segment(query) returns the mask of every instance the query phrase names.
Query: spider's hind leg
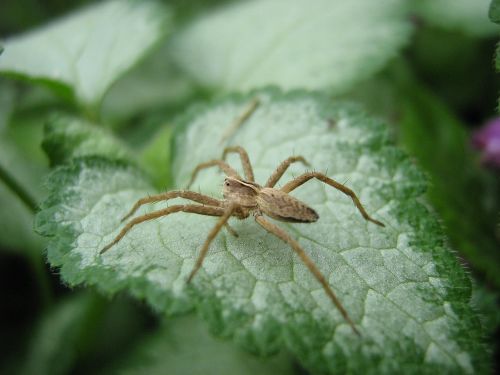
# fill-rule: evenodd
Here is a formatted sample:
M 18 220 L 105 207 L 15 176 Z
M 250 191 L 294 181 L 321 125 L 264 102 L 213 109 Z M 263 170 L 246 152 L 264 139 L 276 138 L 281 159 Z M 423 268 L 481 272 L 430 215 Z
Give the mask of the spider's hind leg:
M 297 188 L 311 179 L 315 178 L 326 184 L 331 186 L 345 194 L 349 196 L 365 220 L 370 221 L 380 226 L 385 227 L 383 223 L 369 216 L 354 191 L 340 183 L 328 177 L 324 174 L 317 172 L 307 172 L 297 177 L 289 182 L 281 188 L 281 191 L 288 193 Z
M 287 233 L 281 228 L 267 220 L 262 216 L 256 216 L 254 220 L 270 233 L 281 239 L 291 247 L 323 287 L 326 293 L 355 333 L 360 336 L 359 332 L 343 306 L 331 288 L 326 279 L 311 258 L 304 251 L 297 241 L 296 241 Z

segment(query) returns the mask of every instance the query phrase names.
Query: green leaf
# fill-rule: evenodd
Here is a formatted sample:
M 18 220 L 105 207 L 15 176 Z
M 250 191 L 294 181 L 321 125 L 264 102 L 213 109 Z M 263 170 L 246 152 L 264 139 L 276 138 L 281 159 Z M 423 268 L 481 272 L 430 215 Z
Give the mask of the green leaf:
M 195 108 L 179 123 L 173 151 L 173 182 L 178 189 L 185 186 L 195 165 L 221 155 L 219 140 L 253 97 L 258 96 L 262 104 L 232 137 L 230 143 L 246 147 L 253 163 L 257 181 L 263 182 L 281 161 L 292 154 L 303 155 L 315 169 L 324 172 L 355 190 L 369 213 L 386 224 L 385 229 L 365 221 L 348 198 L 338 191 L 313 180 L 292 194 L 311 205 L 321 216 L 315 224 L 278 224 L 297 239 L 321 270 L 362 333 L 361 338 L 355 335 L 315 279 L 287 245 L 265 231 L 251 219 L 230 221 L 240 237 L 235 238 L 222 231 L 214 241 L 202 268 L 189 286 L 186 281 L 202 243 L 215 222 L 213 218 L 187 214 L 178 214 L 137 226 L 103 256 L 98 251 L 115 237 L 122 226 L 120 220 L 136 200 L 154 191 L 142 173 L 131 165 L 101 158 L 81 158 L 55 170 L 49 180 L 50 195 L 37 218 L 37 230 L 53 238 L 47 252 L 52 266 L 60 266 L 63 279 L 70 284 L 93 284 L 107 293 L 127 289 L 159 310 L 169 313 L 185 311 L 195 307 L 216 334 L 229 337 L 252 352 L 267 354 L 275 352 L 286 346 L 311 371 L 321 373 L 410 373 L 483 372 L 488 366 L 479 320 L 470 306 L 471 287 L 469 279 L 448 247 L 436 217 L 424 206 L 422 197 L 427 184 L 424 176 L 405 155 L 389 143 L 385 126 L 346 104 L 334 103 L 318 94 L 299 92 L 285 94 L 269 89 Z M 193 188 L 218 197 L 223 176 L 213 170 L 205 170 Z M 304 171 L 304 166 L 295 165 L 283 176 L 285 181 Z M 142 208 L 139 214 L 166 206 L 165 202 Z M 240 165 L 236 158 L 228 158 L 232 166 Z
M 126 74 L 114 84 L 104 98 L 102 106 L 102 117 L 109 122 L 121 122 L 125 119 L 168 105 L 175 105 L 180 103 L 195 91 L 191 83 L 172 63 L 169 49 L 165 44 Z
M 407 42 L 410 32 L 410 26 L 406 17 L 406 5 L 403 1 L 391 0 L 374 1 L 366 0 L 345 1 L 339 0 L 321 0 L 312 2 L 275 0 L 255 0 L 228 5 L 194 20 L 178 34 L 173 42 L 174 60 L 200 83 L 223 91 L 244 90 L 270 84 L 275 84 L 287 89 L 294 88 L 327 88 L 334 91 L 342 91 L 379 70 Z
M 115 80 L 139 60 L 164 35 L 168 13 L 164 7 L 153 1 L 141 2 L 129 0 L 112 0 L 90 6 L 47 25 L 24 34 L 7 39 L 5 43 L 5 51 L 0 60 L 0 72 L 11 74 L 23 78 L 47 83 L 58 90 L 62 90 L 65 94 L 72 93 L 80 104 L 95 109 L 100 103 L 104 94 Z
M 134 158 L 126 145 L 116 138 L 111 132 L 88 121 L 82 119 L 60 114 L 62 115 L 55 115 L 45 124 L 45 137 L 42 146 L 49 157 L 52 165 L 56 165 L 65 163 L 75 157 L 94 155 L 101 155 L 110 158 L 133 160 Z
M 33 218 L 36 201 L 42 197 L 43 193 L 40 187 L 41 176 L 46 172 L 46 168 L 40 160 L 33 160 L 33 155 L 37 152 L 32 148 L 37 139 L 37 133 L 33 126 L 24 126 L 11 118 L 14 106 L 14 90 L 3 82 L 0 88 L 0 214 L 0 225 L 1 229 L 0 244 L 1 249 L 16 250 L 28 250 L 34 252 L 40 252 L 45 240 L 33 231 Z M 17 133 L 23 133 L 25 127 L 29 132 L 23 137 L 23 141 L 31 146 L 28 154 L 19 145 L 17 139 Z M 9 126 L 11 122 L 16 122 L 13 126 Z
M 293 374 L 291 357 L 283 353 L 275 357 L 267 359 L 259 359 L 237 348 L 229 342 L 215 339 L 209 334 L 199 319 L 189 316 L 167 321 L 161 329 L 142 342 L 137 345 L 138 350 L 121 366 L 119 373 L 124 375 L 155 374 L 198 375 L 245 375 L 260 374 L 264 375 L 283 374 Z
M 490 0 L 420 0 L 411 3 L 418 15 L 434 26 L 451 30 L 457 30 L 476 37 L 485 37 L 497 35 L 500 30 L 499 26 L 490 22 L 488 15 L 488 11 L 490 4 Z
M 143 167 L 153 179 L 155 187 L 162 188 L 171 185 L 170 177 L 171 173 L 170 168 L 170 162 L 171 152 L 170 148 L 172 136 L 172 126 L 168 125 L 165 125 L 155 134 L 151 141 L 142 151 L 140 160 Z
M 496 225 L 500 208 L 499 182 L 494 175 L 480 166 L 478 162 L 478 156 L 470 147 L 470 134 L 466 131 L 467 127 L 434 92 L 417 81 L 406 65 L 400 62 L 375 80 L 370 80 L 355 90 L 349 98 L 361 101 L 366 108 L 391 122 L 398 122 L 393 124 L 398 135 L 400 145 L 412 155 L 429 176 L 431 181 L 427 195 L 439 215 L 443 220 L 446 233 L 452 245 L 468 263 L 479 277 L 500 288 L 500 276 L 497 271 L 500 266 L 499 242 Z M 475 199 L 471 199 L 470 193 L 474 191 Z
M 399 131 L 401 142 L 410 153 L 419 159 L 419 163 L 432 175 L 432 186 L 429 190 L 429 198 L 443 219 L 451 241 L 472 266 L 494 284 L 500 287 L 500 276 L 497 271 L 500 266 L 499 242 L 496 233 L 496 224 L 499 204 L 498 193 L 498 182 L 484 170 L 479 169 L 470 148 L 464 147 L 470 142 L 465 126 L 429 91 L 417 84 L 410 84 L 399 90 L 402 112 Z M 476 195 L 476 199 L 470 199 L 471 191 Z
M 74 363 L 81 346 L 80 338 L 88 327 L 91 310 L 93 307 L 93 300 L 89 295 L 81 294 L 73 296 L 59 304 L 48 312 L 38 323 L 33 333 L 21 374 L 25 375 L 58 374 L 67 374 L 72 367 Z
M 489 16 L 491 20 L 492 21 L 498 24 L 500 23 L 500 1 L 498 0 L 491 0 L 491 2 L 489 10 Z
M 25 375 L 52 375 L 73 373 L 82 371 L 86 373 L 94 373 L 115 360 L 121 359 L 124 352 L 128 352 L 132 344 L 131 339 L 142 337 L 146 324 L 146 318 L 142 312 L 128 300 L 123 298 L 115 298 L 110 301 L 94 293 L 84 292 L 77 292 L 61 300 L 50 309 L 44 312 L 33 330 L 21 369 L 20 374 Z

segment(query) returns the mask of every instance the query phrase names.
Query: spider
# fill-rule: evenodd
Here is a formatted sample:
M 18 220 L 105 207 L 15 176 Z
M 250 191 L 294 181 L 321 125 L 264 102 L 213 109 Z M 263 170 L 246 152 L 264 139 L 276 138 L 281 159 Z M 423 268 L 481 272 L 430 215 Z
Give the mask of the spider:
M 268 216 L 279 221 L 295 223 L 309 223 L 316 222 L 320 216 L 311 208 L 299 200 L 288 194 L 292 191 L 313 178 L 329 185 L 350 197 L 361 214 L 365 219 L 380 226 L 385 225 L 369 216 L 356 195 L 352 190 L 321 173 L 315 172 L 307 172 L 295 178 L 279 189 L 274 187 L 285 172 L 292 163 L 300 162 L 309 167 L 306 160 L 301 156 L 292 156 L 283 161 L 270 176 L 263 187 L 255 182 L 253 170 L 247 152 L 241 147 L 226 147 L 221 159 L 213 160 L 199 164 L 194 170 L 187 188 L 191 186 L 200 170 L 211 167 L 219 167 L 226 175 L 223 185 L 223 201 L 202 194 L 187 190 L 175 190 L 139 199 L 130 211 L 122 220 L 126 220 L 131 216 L 144 204 L 178 198 L 182 198 L 193 201 L 199 204 L 187 204 L 175 205 L 136 217 L 127 223 L 113 241 L 100 250 L 101 255 L 122 239 L 128 231 L 137 224 L 174 213 L 181 212 L 220 217 L 217 223 L 209 233 L 203 245 L 193 268 L 187 279 L 188 284 L 200 268 L 212 242 L 223 226 L 233 235 L 238 235 L 227 223 L 229 218 L 245 219 L 252 215 L 257 223 L 267 231 L 276 236 L 291 247 L 320 283 L 329 297 L 356 334 L 360 335 L 353 322 L 329 285 L 326 279 L 313 261 L 306 253 L 295 239 L 277 225 L 264 217 Z M 225 160 L 228 153 L 238 153 L 241 159 L 245 178 L 243 179 Z

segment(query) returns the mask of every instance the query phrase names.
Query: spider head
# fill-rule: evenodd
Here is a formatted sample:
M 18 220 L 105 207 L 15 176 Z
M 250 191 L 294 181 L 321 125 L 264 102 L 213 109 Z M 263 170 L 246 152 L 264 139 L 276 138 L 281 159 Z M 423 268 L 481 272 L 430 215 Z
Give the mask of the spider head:
M 258 193 L 259 186 L 257 184 L 241 180 L 237 178 L 231 177 L 226 177 L 224 181 L 223 188 L 223 195 L 225 199 L 231 202 L 236 203 L 242 206 L 248 207 L 252 207 L 256 206 L 256 197 Z

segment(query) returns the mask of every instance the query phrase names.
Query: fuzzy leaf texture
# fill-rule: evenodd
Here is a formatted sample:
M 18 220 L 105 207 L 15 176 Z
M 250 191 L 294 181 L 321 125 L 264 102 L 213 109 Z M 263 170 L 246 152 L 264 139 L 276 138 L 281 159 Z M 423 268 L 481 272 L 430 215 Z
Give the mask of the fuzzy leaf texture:
M 164 35 L 168 17 L 167 9 L 154 1 L 112 0 L 90 6 L 43 27 L 6 40 L 4 53 L 0 61 L 0 72 L 46 83 L 62 93 L 74 95 L 78 103 L 91 107 L 98 106 L 103 96 L 113 82 L 147 52 Z
M 209 14 L 201 16 L 190 23 L 173 39 L 173 60 L 197 81 L 203 85 L 223 91 L 246 90 L 272 84 L 288 89 L 303 88 L 313 89 L 324 88 L 337 92 L 350 88 L 354 83 L 366 78 L 384 66 L 408 40 L 411 28 L 407 18 L 407 4 L 398 0 L 383 0 L 375 2 L 368 0 L 317 0 L 306 2 L 299 0 L 254 0 L 226 5 Z
M 389 142 L 385 126 L 349 105 L 332 102 L 321 95 L 304 92 L 282 93 L 271 88 L 240 97 L 233 96 L 205 106 L 195 107 L 179 121 L 174 137 L 172 173 L 174 188 L 184 188 L 196 164 L 221 156 L 222 147 L 217 144 L 232 122 L 255 96 L 262 102 L 249 119 L 225 143 L 244 146 L 249 152 L 257 181 L 263 183 L 278 164 L 290 155 L 303 155 L 315 170 L 323 171 L 356 191 L 369 213 L 386 224 L 385 229 L 365 221 L 348 198 L 337 190 L 313 180 L 291 194 L 313 206 L 321 217 L 313 224 L 278 224 L 296 238 L 324 274 L 361 332 L 361 338 L 355 335 L 315 279 L 287 245 L 265 231 L 252 218 L 242 221 L 233 218 L 230 223 L 239 234 L 237 239 L 223 230 L 212 244 L 203 266 L 190 285 L 186 285 L 186 278 L 205 238 L 215 222 L 215 218 L 181 213 L 137 226 L 103 256 L 98 251 L 116 236 L 122 225 L 120 221 L 137 199 L 155 192 L 143 173 L 130 164 L 97 157 L 78 158 L 54 171 L 49 180 L 50 195 L 37 218 L 37 230 L 52 239 L 47 252 L 50 264 L 61 267 L 62 278 L 71 285 L 92 284 L 107 293 L 125 289 L 165 313 L 183 312 L 195 308 L 216 334 L 232 338 L 238 344 L 255 353 L 270 354 L 285 346 L 313 373 L 465 373 L 482 372 L 487 364 L 479 320 L 470 307 L 471 283 L 447 245 L 437 219 L 425 206 L 422 196 L 427 184 L 424 176 L 405 155 Z M 201 173 L 192 189 L 220 198 L 223 175 L 210 168 Z M 305 170 L 303 166 L 293 165 L 283 178 L 281 184 Z M 157 203 L 141 209 L 137 215 L 168 205 Z M 237 168 L 240 164 L 235 156 L 227 160 Z

